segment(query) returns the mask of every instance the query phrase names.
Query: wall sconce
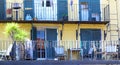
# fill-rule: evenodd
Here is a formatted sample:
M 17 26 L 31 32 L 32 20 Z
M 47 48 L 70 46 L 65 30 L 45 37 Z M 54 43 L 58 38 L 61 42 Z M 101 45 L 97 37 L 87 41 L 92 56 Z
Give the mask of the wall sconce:
M 76 40 L 78 40 L 78 30 L 76 30 Z
M 60 40 L 62 40 L 63 32 L 64 31 L 60 30 Z
M 108 31 L 104 30 L 104 40 L 106 40 L 107 32 Z

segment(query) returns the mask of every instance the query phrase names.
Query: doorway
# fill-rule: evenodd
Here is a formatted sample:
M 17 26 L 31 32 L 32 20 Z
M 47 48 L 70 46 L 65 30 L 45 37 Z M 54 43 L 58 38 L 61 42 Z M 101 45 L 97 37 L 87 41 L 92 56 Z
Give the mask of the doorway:
M 44 28 L 46 29 L 37 30 L 37 58 L 41 58 L 54 59 L 55 55 L 54 47 L 57 45 L 57 29 L 49 28 Z
M 83 49 L 83 53 L 82 53 L 84 58 L 89 58 L 89 54 L 91 54 L 91 58 L 95 57 L 94 56 L 94 52 L 93 52 L 96 48 L 96 51 L 101 51 L 99 50 L 100 48 L 101 43 L 98 42 L 101 40 L 101 30 L 99 29 L 82 29 L 80 30 L 81 36 L 80 34 L 81 42 L 81 48 Z M 98 56 L 101 58 L 101 55 Z M 90 51 L 90 49 L 91 49 L 91 50 Z M 92 52 L 92 50 L 93 50 L 93 51 Z

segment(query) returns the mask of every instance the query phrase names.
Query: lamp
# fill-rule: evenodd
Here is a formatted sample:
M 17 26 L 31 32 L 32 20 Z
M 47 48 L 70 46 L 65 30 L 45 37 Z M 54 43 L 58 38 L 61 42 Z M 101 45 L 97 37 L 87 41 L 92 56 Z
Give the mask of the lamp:
M 62 40 L 63 33 L 61 29 L 60 32 L 60 39 Z
M 62 39 L 64 27 L 64 22 L 62 22 L 62 30 L 60 31 L 60 35 L 61 39 L 60 37 L 61 41 Z
M 78 40 L 78 30 L 76 30 L 76 40 Z
M 104 40 L 106 40 L 107 32 L 108 31 L 104 30 Z

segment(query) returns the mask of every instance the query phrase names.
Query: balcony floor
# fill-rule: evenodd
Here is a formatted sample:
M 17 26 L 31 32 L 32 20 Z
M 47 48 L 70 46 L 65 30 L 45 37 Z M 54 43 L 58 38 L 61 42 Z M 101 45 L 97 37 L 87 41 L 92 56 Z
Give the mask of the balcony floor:
M 0 65 L 85 65 L 83 64 L 88 65 L 99 65 L 97 64 L 102 65 L 107 65 L 111 64 L 111 65 L 115 64 L 113 65 L 119 65 L 120 64 L 119 60 L 108 60 L 110 61 L 104 60 L 89 60 L 85 61 L 87 60 L 79 61 L 73 61 L 75 60 L 71 61 L 56 61 L 50 60 L 46 60 L 44 61 L 0 61 Z

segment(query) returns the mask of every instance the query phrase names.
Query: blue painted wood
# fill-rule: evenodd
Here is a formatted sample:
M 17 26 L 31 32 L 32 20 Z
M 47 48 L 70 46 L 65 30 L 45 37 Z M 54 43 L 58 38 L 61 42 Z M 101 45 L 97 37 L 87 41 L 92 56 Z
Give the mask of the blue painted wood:
M 37 37 L 37 31 L 36 27 L 32 27 L 31 32 L 31 40 L 36 41 Z M 35 46 L 33 52 L 33 59 L 37 59 L 37 50 L 36 47 L 37 49 L 36 44 L 34 41 L 33 44 Z
M 82 2 L 84 2 L 88 3 L 89 16 L 89 21 L 90 21 L 94 20 L 92 18 L 92 13 L 97 13 L 99 17 L 99 20 L 101 20 L 101 16 L 100 13 L 101 15 L 100 6 L 100 0 L 79 0 L 79 10 L 80 8 L 79 13 L 79 18 L 81 21 L 81 6 L 80 6 Z
M 24 0 L 24 18 L 28 15 L 26 14 L 30 14 L 31 17 L 34 18 L 34 0 Z
M 57 41 L 57 29 L 46 29 L 46 35 L 47 39 L 45 39 L 49 42 L 47 42 L 46 51 L 47 55 L 47 59 L 54 59 L 55 57 L 55 53 L 54 46 L 56 45 L 55 41 Z
M 59 20 L 63 20 L 64 19 L 65 20 L 69 19 L 67 18 L 68 14 L 68 0 L 57 0 L 57 11 L 58 15 L 57 13 L 58 19 Z
M 46 34 L 47 32 L 46 36 L 47 34 L 47 40 L 50 41 L 57 41 L 57 29 L 46 29 Z
M 100 29 L 81 29 L 80 32 L 82 34 L 80 36 L 81 36 L 81 41 L 83 41 L 81 42 L 81 48 L 83 48 L 83 55 L 84 55 L 84 58 L 88 57 L 88 53 L 91 46 L 91 42 L 90 41 L 100 41 L 101 40 L 101 30 Z M 94 53 L 93 53 L 94 54 Z M 93 56 L 94 56 L 94 55 Z
M 0 20 L 5 20 L 6 18 L 6 0 L 0 0 Z

